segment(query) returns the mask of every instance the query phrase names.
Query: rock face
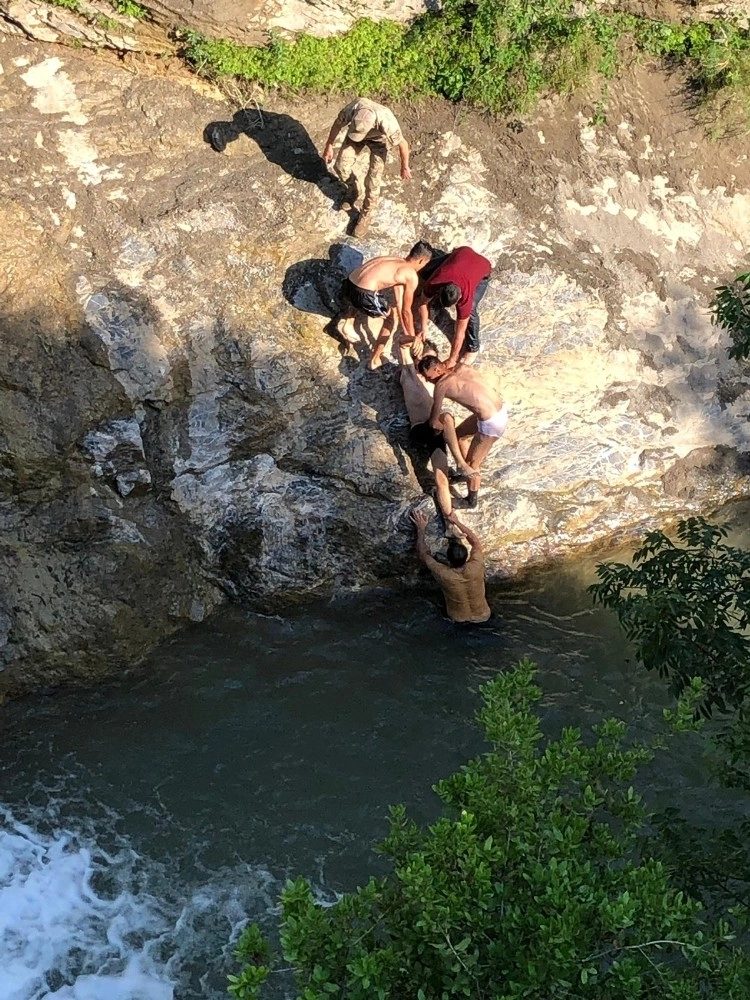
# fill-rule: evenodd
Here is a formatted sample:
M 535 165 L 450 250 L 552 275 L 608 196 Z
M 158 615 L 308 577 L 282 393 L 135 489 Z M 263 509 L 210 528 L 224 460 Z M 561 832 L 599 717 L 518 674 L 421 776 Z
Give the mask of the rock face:
M 180 26 L 192 27 L 210 36 L 228 38 L 250 45 L 259 44 L 267 41 L 269 30 L 288 36 L 304 32 L 319 37 L 324 37 L 345 31 L 357 20 L 364 17 L 377 21 L 386 19 L 399 22 L 408 22 L 428 8 L 425 0 L 375 0 L 365 8 L 356 0 L 243 0 L 156 0 L 145 5 L 157 22 L 169 27 Z
M 370 373 L 322 332 L 340 279 L 364 257 L 408 248 L 419 236 L 445 248 L 469 243 L 497 264 L 483 307 L 483 364 L 498 367 L 511 415 L 509 430 L 487 460 L 480 510 L 466 515 L 484 539 L 492 571 L 506 574 L 585 545 L 750 493 L 745 454 L 750 445 L 748 376 L 726 357 L 726 340 L 710 323 L 706 306 L 714 286 L 746 262 L 750 170 L 742 143 L 708 144 L 680 104 L 676 81 L 639 66 L 613 95 L 604 127 L 590 124 L 591 102 L 549 103 L 530 125 L 490 123 L 435 103 L 395 109 L 413 144 L 414 180 L 404 185 L 391 165 L 372 232 L 365 242 L 345 236 L 347 217 L 333 208 L 341 193 L 317 155 L 339 104 L 272 104 L 237 113 L 181 73 L 6 36 L 0 39 L 0 105 L 7 138 L 0 148 L 0 282 L 4 288 L 0 361 L 0 588 L 0 690 L 6 694 L 131 663 L 171 629 L 205 615 L 225 594 L 276 603 L 326 587 L 349 587 L 408 572 L 413 565 L 407 511 L 423 495 L 407 445 L 408 427 L 395 364 Z M 207 124 L 233 121 L 225 153 L 217 154 L 201 138 Z
M 138 4 L 149 13 L 145 19 L 119 15 L 107 0 L 78 0 L 77 12 L 51 5 L 44 0 L 0 0 L 0 18 L 6 19 L 6 28 L 39 40 L 49 42 L 74 39 L 77 44 L 147 52 L 167 51 L 173 48 L 166 35 L 177 29 L 196 30 L 210 37 L 226 38 L 248 45 L 264 45 L 272 33 L 286 37 L 295 37 L 302 33 L 324 37 L 344 32 L 363 16 L 376 21 L 387 19 L 403 23 L 410 21 L 429 7 L 425 0 L 376 0 L 365 9 L 357 0 L 228 0 L 168 0 Z
M 102 46 L 127 51 L 162 52 L 174 50 L 170 35 L 176 30 L 196 30 L 209 37 L 228 39 L 247 45 L 264 45 L 272 35 L 293 39 L 304 33 L 317 37 L 327 37 L 345 32 L 360 18 L 408 23 L 427 10 L 440 10 L 442 0 L 374 0 L 365 7 L 357 0 L 196 0 L 150 0 L 138 4 L 148 15 L 142 19 L 119 14 L 107 0 L 77 0 L 77 13 L 41 0 L 0 0 L 0 19 L 5 19 L 5 30 L 13 30 L 42 41 L 71 41 L 84 46 Z M 594 6 L 606 11 L 623 12 L 674 22 L 697 20 L 730 19 L 747 28 L 750 17 L 750 0 L 691 0 L 689 6 L 679 0 L 593 0 Z M 591 5 L 582 1 L 571 9 L 584 14 Z

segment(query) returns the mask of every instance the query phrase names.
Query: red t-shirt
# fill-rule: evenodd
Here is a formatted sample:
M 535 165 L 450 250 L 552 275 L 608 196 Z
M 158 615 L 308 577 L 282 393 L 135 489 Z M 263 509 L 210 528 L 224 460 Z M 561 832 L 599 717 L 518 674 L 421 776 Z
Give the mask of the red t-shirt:
M 467 319 L 471 315 L 475 291 L 479 283 L 491 273 L 492 265 L 490 261 L 469 247 L 464 246 L 453 250 L 429 278 L 423 289 L 425 296 L 430 298 L 440 293 L 440 286 L 450 283 L 456 284 L 461 289 L 461 297 L 456 305 L 457 319 Z

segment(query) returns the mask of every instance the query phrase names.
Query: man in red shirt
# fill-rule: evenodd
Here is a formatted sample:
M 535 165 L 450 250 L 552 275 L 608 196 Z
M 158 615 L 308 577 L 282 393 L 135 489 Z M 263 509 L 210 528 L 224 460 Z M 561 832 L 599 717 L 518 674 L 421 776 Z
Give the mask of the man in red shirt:
M 436 259 L 422 269 L 423 284 L 416 302 L 418 336 L 425 336 L 429 314 L 429 302 L 435 298 L 445 307 L 456 305 L 456 319 L 450 355 L 445 363 L 449 367 L 455 367 L 461 355 L 463 363 L 471 364 L 480 348 L 478 306 L 487 289 L 492 263 L 469 247 L 462 246 Z

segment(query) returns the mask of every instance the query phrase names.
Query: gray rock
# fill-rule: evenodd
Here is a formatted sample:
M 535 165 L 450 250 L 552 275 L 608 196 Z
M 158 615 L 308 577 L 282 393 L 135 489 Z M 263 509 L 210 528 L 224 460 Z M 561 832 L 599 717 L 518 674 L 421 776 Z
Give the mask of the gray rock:
M 133 492 L 144 493 L 150 489 L 152 482 L 151 474 L 145 466 L 146 461 L 140 429 L 136 419 L 129 419 L 110 421 L 95 431 L 90 432 L 83 438 L 82 447 L 93 461 L 92 471 L 97 478 L 105 477 L 113 482 L 121 496 L 126 496 Z
M 333 208 L 340 193 L 318 156 L 336 105 L 268 99 L 241 115 L 192 77 L 130 71 L 107 58 L 5 35 L 0 41 L 0 114 L 13 129 L 14 147 L 0 149 L 0 336 L 0 625 L 1 697 L 44 684 L 95 677 L 136 662 L 180 623 L 201 620 L 227 595 L 272 607 L 325 589 L 355 587 L 407 573 L 414 567 L 408 509 L 418 502 L 431 514 L 430 485 L 408 447 L 408 423 L 394 359 L 374 373 L 324 333 L 343 276 L 367 256 L 405 250 L 421 235 L 442 247 L 471 244 L 498 264 L 482 309 L 482 364 L 497 369 L 511 415 L 508 431 L 485 465 L 479 510 L 464 514 L 483 539 L 491 573 L 504 576 L 569 553 L 750 494 L 750 381 L 726 356 L 727 340 L 708 320 L 710 289 L 742 262 L 742 240 L 750 214 L 750 171 L 742 143 L 726 139 L 721 160 L 682 111 L 655 116 L 652 91 L 663 84 L 642 66 L 615 89 L 607 129 L 594 128 L 579 104 L 550 103 L 519 133 L 472 115 L 456 125 L 454 111 L 434 102 L 419 113 L 397 106 L 414 148 L 414 181 L 404 185 L 391 165 L 367 241 L 346 237 L 347 216 Z M 235 130 L 224 154 L 215 154 L 201 137 L 212 120 Z M 444 317 L 429 332 L 445 351 Z

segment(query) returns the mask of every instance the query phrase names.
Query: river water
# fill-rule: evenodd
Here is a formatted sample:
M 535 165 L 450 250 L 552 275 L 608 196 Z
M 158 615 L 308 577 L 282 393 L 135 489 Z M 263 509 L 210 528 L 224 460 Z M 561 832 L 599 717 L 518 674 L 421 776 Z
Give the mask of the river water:
M 274 618 L 229 609 L 158 649 L 148 671 L 93 690 L 42 695 L 12 704 L 0 715 L 0 998 L 6 1000 L 192 1000 L 224 997 L 232 943 L 248 917 L 272 925 L 277 895 L 287 877 L 302 873 L 311 879 L 323 901 L 359 884 L 382 865 L 369 846 L 385 833 L 388 804 L 405 801 L 416 819 L 430 821 L 437 813 L 431 783 L 455 769 L 483 744 L 471 721 L 481 683 L 528 654 L 538 663 L 545 728 L 554 733 L 563 723 L 586 725 L 616 713 L 641 732 L 654 730 L 667 699 L 661 682 L 633 665 L 613 615 L 592 607 L 584 587 L 594 578 L 591 560 L 546 574 L 525 585 L 497 587 L 489 594 L 494 616 L 484 628 L 461 629 L 440 618 L 437 596 L 427 579 L 419 588 L 371 592 L 307 605 Z M 691 753 L 670 756 L 649 777 L 648 795 L 657 805 L 691 802 L 691 813 L 699 822 L 725 822 L 741 804 L 706 784 L 706 763 L 698 737 Z M 747 506 L 734 508 L 735 524 L 747 523 Z

